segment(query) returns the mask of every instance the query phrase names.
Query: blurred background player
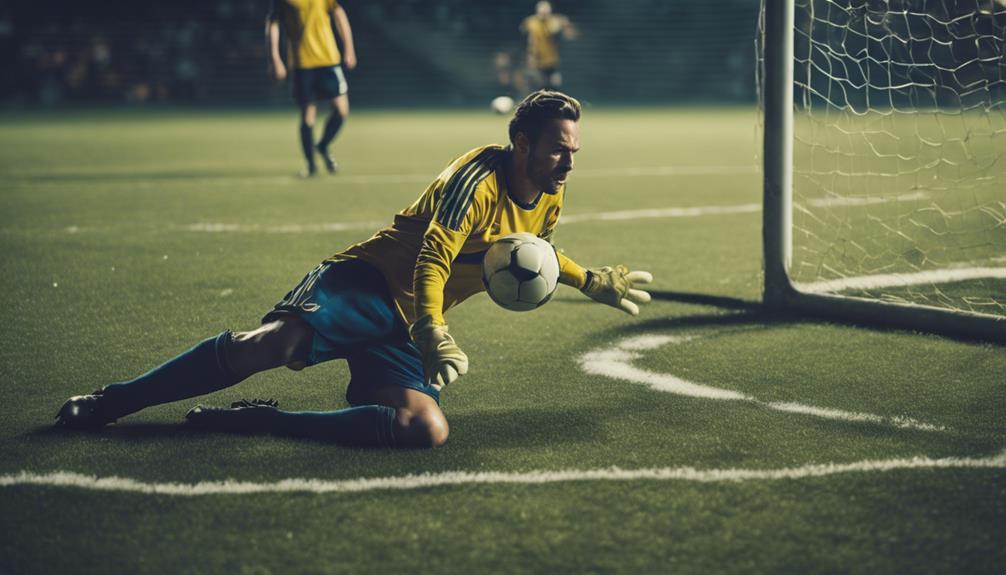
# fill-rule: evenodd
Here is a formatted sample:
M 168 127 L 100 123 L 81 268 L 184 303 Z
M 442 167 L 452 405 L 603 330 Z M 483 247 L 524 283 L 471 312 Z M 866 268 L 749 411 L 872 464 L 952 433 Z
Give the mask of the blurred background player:
M 536 13 L 525 18 L 520 26 L 520 30 L 527 38 L 527 56 L 529 69 L 539 87 L 547 89 L 557 89 L 562 83 L 558 43 L 559 37 L 566 40 L 575 39 L 579 33 L 566 16 L 559 14 L 553 14 L 550 2 L 542 0 L 536 3 Z
M 300 142 L 307 165 L 304 175 L 313 176 L 317 172 L 314 155 L 317 149 L 329 173 L 335 173 L 338 167 L 329 149 L 349 113 L 348 85 L 341 65 L 344 59 L 346 68 L 353 69 L 356 65 L 356 56 L 351 27 L 345 12 L 336 0 L 273 0 L 272 8 L 267 18 L 266 27 L 270 70 L 277 81 L 285 80 L 287 73 L 280 52 L 280 27 L 285 32 L 289 67 L 293 69 L 292 94 L 300 110 Z M 321 139 L 315 144 L 313 130 L 316 117 L 316 100 L 328 100 L 331 108 Z M 343 59 L 333 32 L 333 21 L 345 53 Z

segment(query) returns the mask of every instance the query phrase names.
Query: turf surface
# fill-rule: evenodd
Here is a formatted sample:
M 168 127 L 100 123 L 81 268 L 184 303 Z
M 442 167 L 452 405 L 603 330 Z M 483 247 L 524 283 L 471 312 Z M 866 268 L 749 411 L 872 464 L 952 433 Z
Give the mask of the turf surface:
M 350 118 L 335 151 L 344 171 L 338 176 L 299 181 L 295 121 L 291 112 L 106 112 L 5 116 L 0 124 L 0 255 L 6 323 L 0 334 L 2 396 L 0 475 L 65 471 L 159 483 L 225 480 L 272 482 L 288 478 L 349 479 L 460 471 L 518 472 L 620 468 L 774 469 L 914 457 L 988 457 L 1006 448 L 1006 354 L 1002 347 L 920 334 L 763 316 L 752 305 L 760 295 L 760 212 L 597 221 L 593 215 L 614 211 L 757 205 L 760 201 L 754 109 L 587 109 L 565 212 L 586 218 L 560 225 L 556 243 L 583 265 L 622 263 L 654 272 L 657 299 L 637 318 L 629 318 L 563 287 L 548 306 L 527 315 L 504 312 L 481 295 L 448 314 L 452 331 L 472 360 L 471 373 L 443 394 L 452 435 L 446 447 L 430 451 L 366 451 L 286 439 L 195 433 L 179 424 L 192 401 L 151 408 L 99 433 L 58 433 L 47 427 L 65 397 L 133 376 L 220 330 L 248 328 L 319 260 L 367 236 L 413 200 L 449 159 L 473 147 L 505 138 L 505 120 L 482 112 L 361 112 Z M 1006 470 L 1000 469 L 921 469 L 841 474 L 815 478 L 702 483 L 683 481 L 588 481 L 542 485 L 484 484 L 348 494 L 211 495 L 188 498 L 39 486 L 0 487 L 0 572 L 120 572 L 349 573 L 386 571 L 473 572 L 998 572 L 1006 558 Z M 635 367 L 756 398 L 752 401 L 720 401 L 672 394 L 582 371 L 582 355 L 636 336 L 690 336 L 690 340 L 639 353 Z M 341 362 L 297 372 L 268 372 L 202 400 L 219 405 L 242 397 L 273 397 L 290 410 L 342 407 L 347 370 Z M 939 428 L 928 431 L 766 409 L 774 401 L 889 417 L 909 417 Z

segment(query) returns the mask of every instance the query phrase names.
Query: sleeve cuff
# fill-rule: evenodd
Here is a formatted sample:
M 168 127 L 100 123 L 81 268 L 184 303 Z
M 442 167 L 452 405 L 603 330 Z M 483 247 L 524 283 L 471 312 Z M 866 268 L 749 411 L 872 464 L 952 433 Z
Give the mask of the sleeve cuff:
M 557 252 L 560 268 L 559 282 L 577 289 L 581 289 L 586 285 L 587 277 L 587 271 L 571 259 L 560 252 Z

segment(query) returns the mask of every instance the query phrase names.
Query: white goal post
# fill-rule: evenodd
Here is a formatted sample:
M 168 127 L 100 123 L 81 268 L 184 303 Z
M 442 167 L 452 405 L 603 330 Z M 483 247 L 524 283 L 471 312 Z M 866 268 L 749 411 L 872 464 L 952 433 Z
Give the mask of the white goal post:
M 763 213 L 764 303 L 770 309 L 1006 342 L 1006 34 L 1006 0 L 763 0 L 760 27 L 759 93 L 763 112 L 764 209 Z

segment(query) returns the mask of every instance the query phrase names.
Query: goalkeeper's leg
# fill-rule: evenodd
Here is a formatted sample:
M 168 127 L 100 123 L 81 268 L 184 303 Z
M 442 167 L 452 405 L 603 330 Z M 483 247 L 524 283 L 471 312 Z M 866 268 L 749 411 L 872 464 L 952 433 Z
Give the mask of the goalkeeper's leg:
M 207 394 L 236 384 L 255 373 L 283 365 L 294 364 L 306 357 L 314 332 L 308 324 L 296 316 L 285 316 L 249 332 L 233 333 L 227 331 L 207 339 L 150 371 L 128 381 L 110 384 L 91 394 L 72 397 L 64 403 L 57 415 L 57 425 L 73 428 L 97 428 L 147 407 Z
M 376 387 L 369 404 L 328 411 L 283 411 L 273 402 L 257 400 L 236 402 L 229 408 L 196 406 L 185 416 L 191 425 L 205 430 L 240 433 L 267 433 L 334 443 L 354 447 L 438 447 L 446 441 L 448 434 L 448 424 L 436 401 L 429 396 L 415 390 L 393 385 Z
M 350 408 L 328 411 L 288 412 L 271 405 L 248 405 L 255 402 L 239 402 L 230 408 L 196 407 L 186 416 L 190 423 L 205 429 L 247 433 L 270 433 L 317 440 L 358 447 L 439 447 L 447 441 L 449 427 L 439 404 L 440 391 L 425 382 L 421 355 L 401 329 L 400 337 L 355 347 L 347 354 L 352 379 L 345 394 Z M 324 361 L 341 352 L 331 349 L 332 338 L 318 336 L 314 341 L 308 356 L 308 364 Z

